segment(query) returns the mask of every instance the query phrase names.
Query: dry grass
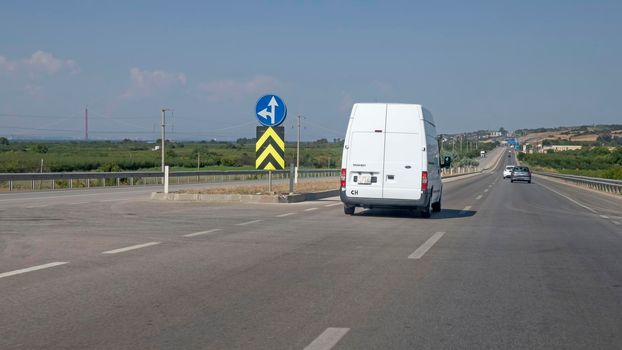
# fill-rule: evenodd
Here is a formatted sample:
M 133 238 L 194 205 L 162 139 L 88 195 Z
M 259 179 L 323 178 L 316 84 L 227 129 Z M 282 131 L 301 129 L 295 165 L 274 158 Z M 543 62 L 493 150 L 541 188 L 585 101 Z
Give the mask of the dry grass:
M 178 193 L 205 194 L 272 194 L 268 192 L 268 186 L 266 182 L 266 185 L 242 186 L 213 188 L 182 190 Z M 313 181 L 299 182 L 296 186 L 296 193 L 305 193 L 329 190 L 334 190 L 339 188 L 339 180 L 331 179 L 332 180 Z M 276 184 L 272 186 L 273 193 L 281 194 L 285 194 L 289 193 L 289 183 L 285 184 Z

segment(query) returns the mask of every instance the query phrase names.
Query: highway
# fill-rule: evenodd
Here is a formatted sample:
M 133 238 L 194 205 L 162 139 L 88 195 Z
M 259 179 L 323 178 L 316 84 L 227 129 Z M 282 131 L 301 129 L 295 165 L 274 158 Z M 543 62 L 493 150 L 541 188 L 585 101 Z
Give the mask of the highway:
M 501 169 L 516 159 L 504 155 L 496 168 L 482 174 L 450 179 L 444 186 L 443 211 L 427 219 L 414 217 L 406 210 L 360 210 L 353 216 L 345 216 L 338 198 L 291 204 L 263 204 L 164 202 L 148 200 L 148 191 L 113 191 L 81 193 L 35 193 L 0 195 L 0 349 L 440 349 L 527 349 L 576 348 L 620 349 L 622 340 L 622 199 L 535 176 L 533 183 L 512 183 L 502 178 Z

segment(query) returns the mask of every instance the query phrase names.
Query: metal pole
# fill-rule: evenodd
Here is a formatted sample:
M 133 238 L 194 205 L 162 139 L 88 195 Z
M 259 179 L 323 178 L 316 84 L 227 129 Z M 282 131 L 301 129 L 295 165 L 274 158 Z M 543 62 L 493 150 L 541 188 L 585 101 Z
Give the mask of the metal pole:
M 289 185 L 289 194 L 294 193 L 294 176 L 295 170 L 294 172 L 294 167 L 290 165 Z
M 166 109 L 163 108 L 161 111 L 161 171 L 164 172 L 165 162 L 165 115 Z
M 295 182 L 297 185 L 298 179 L 299 162 L 300 158 L 300 147 L 301 127 L 301 117 L 299 114 L 297 117 L 298 121 L 297 122 L 297 144 L 296 159 L 295 178 Z
M 41 173 L 43 173 L 43 165 L 44 161 L 45 160 L 41 159 L 40 172 Z M 42 184 L 42 180 L 40 180 L 39 183 L 39 191 L 41 188 Z
M 165 166 L 164 169 L 164 193 L 167 194 L 169 193 L 169 166 Z
M 268 183 L 269 187 L 268 188 L 268 192 L 272 193 L 272 173 L 271 169 L 268 173 Z

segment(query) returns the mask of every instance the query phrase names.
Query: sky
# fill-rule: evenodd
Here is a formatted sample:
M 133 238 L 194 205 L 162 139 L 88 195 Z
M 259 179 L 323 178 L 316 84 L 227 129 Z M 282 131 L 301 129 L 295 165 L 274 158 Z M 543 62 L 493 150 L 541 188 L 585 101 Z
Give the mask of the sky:
M 294 140 L 297 115 L 302 115 L 302 140 L 343 138 L 353 102 L 421 103 L 433 113 L 440 133 L 453 133 L 483 129 L 509 129 L 616 123 L 622 123 L 619 107 L 622 95 L 622 1 L 170 1 L 55 1 L 3 0 L 0 7 L 0 136 L 84 139 L 84 109 L 89 109 L 89 139 L 157 139 L 160 134 L 160 110 L 167 107 L 167 132 L 171 139 L 206 139 L 229 140 L 255 136 L 255 103 L 264 94 L 277 94 L 287 103 L 288 115 L 284 123 L 286 139 Z

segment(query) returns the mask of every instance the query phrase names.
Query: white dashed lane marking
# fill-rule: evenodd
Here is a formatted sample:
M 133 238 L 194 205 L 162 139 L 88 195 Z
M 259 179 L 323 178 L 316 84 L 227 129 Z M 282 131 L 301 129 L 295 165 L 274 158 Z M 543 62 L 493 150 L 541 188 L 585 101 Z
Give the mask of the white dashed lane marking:
M 278 215 L 275 216 L 278 217 L 279 217 L 279 218 L 288 216 L 296 214 L 291 212 L 290 213 L 286 213 Z
M 184 235 L 184 237 L 193 237 L 207 234 L 215 232 L 222 231 L 222 229 L 216 228 L 217 229 L 212 229 L 204 231 L 197 232 Z
M 127 247 L 111 250 L 102 252 L 102 254 L 115 254 L 124 252 L 143 248 L 160 244 L 162 242 L 148 242 L 150 243 L 146 243 Z
M 462 215 L 464 214 L 472 208 L 471 206 L 466 206 L 463 208 L 464 209 L 460 211 L 461 216 Z
M 439 239 L 446 233 L 444 232 L 437 232 L 431 237 L 408 257 L 408 259 L 420 259 Z
M 329 350 L 333 348 L 350 329 L 348 328 L 331 328 L 326 329 L 323 333 L 318 336 L 314 341 L 304 348 L 304 350 Z
M 340 205 L 342 205 L 342 203 L 331 203 L 333 204 L 328 204 L 324 206 L 326 207 L 330 207 Z
M 303 211 L 313 211 L 319 209 L 315 207 L 311 208 L 308 208 Z
M 68 264 L 68 262 L 54 262 L 46 264 L 31 267 L 2 273 L 0 273 L 0 278 L 3 278 L 16 275 L 34 271 L 45 269 L 49 268 L 66 264 Z
M 478 195 L 476 198 L 476 200 L 478 200 L 482 198 L 484 196 L 482 195 Z
M 260 222 L 263 220 L 254 220 L 250 221 L 236 224 L 238 226 L 244 226 Z

